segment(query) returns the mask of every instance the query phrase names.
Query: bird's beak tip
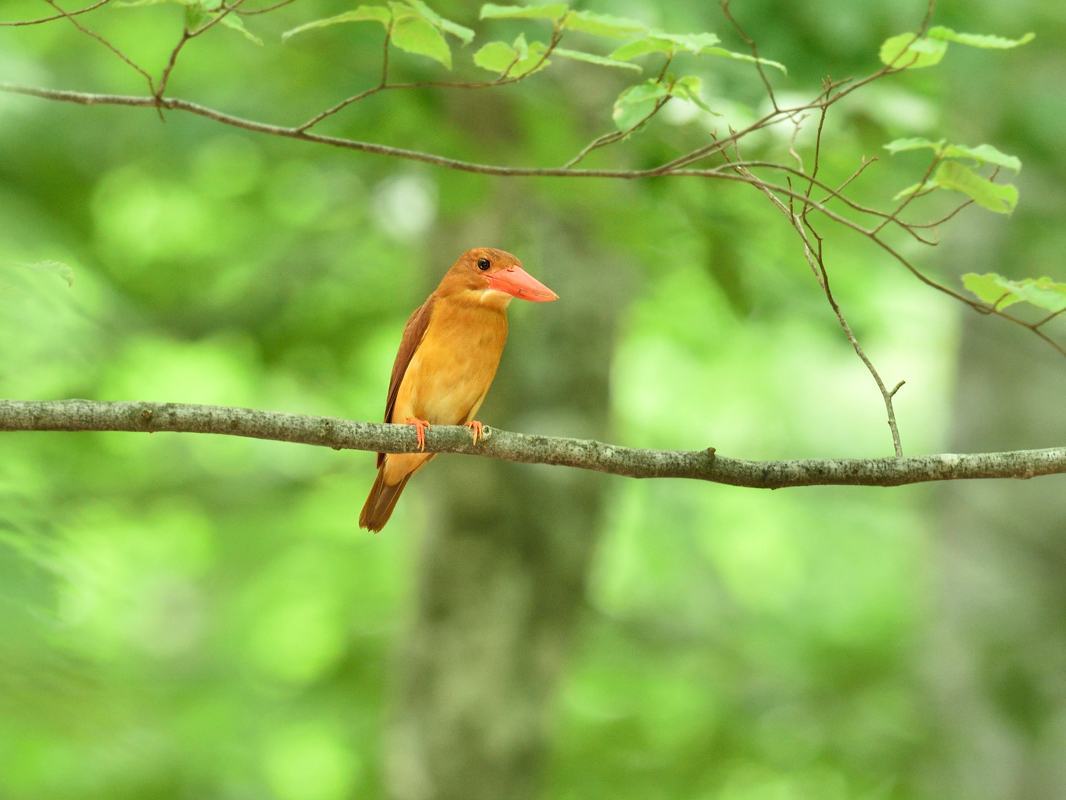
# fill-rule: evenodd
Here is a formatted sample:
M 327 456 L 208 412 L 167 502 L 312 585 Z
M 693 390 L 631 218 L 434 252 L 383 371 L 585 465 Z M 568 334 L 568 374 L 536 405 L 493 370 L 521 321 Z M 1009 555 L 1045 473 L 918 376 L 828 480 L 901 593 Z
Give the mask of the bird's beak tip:
M 487 276 L 490 288 L 507 293 L 517 298 L 535 302 L 550 302 L 558 299 L 558 295 L 519 267 L 516 266 Z

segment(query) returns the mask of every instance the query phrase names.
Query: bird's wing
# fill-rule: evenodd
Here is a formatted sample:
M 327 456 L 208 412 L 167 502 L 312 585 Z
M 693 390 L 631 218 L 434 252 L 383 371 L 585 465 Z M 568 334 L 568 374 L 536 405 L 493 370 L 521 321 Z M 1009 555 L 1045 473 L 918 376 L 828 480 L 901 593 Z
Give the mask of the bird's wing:
M 409 364 L 422 341 L 428 328 L 435 298 L 432 294 L 429 299 L 412 314 L 405 327 L 397 355 L 393 366 L 384 417 L 386 423 L 390 422 L 397 398 L 400 386 Z M 376 466 L 380 467 L 384 458 L 384 454 L 378 453 Z

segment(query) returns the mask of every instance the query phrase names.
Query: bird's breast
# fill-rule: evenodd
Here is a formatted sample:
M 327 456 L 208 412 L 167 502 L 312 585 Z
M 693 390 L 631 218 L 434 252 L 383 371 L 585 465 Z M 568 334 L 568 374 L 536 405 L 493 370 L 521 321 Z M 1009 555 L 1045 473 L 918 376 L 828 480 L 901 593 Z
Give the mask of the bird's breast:
M 506 339 L 507 325 L 504 313 L 493 308 L 461 306 L 454 307 L 445 302 L 438 302 L 423 339 L 407 368 L 399 390 L 393 416 L 393 422 L 402 422 L 410 416 L 438 424 L 459 424 L 469 420 L 480 405 L 495 375 Z

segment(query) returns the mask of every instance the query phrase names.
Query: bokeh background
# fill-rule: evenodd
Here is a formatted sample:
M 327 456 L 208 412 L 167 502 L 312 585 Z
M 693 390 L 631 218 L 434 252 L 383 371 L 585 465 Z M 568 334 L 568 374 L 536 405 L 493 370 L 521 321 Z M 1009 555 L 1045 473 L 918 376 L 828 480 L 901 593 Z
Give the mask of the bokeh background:
M 373 455 L 219 437 L 25 433 L 0 438 L 0 797 L 333 800 L 382 797 L 716 798 L 742 800 L 1066 798 L 1066 483 L 1062 480 L 894 489 L 818 488 L 769 492 L 674 481 L 644 482 L 448 455 L 418 477 L 383 534 L 359 531 L 355 520 L 373 476 Z M 891 455 L 880 397 L 819 292 L 785 219 L 748 187 L 681 179 L 631 182 L 495 179 L 246 133 L 175 112 L 65 105 L 0 93 L 0 397 L 26 399 L 77 397 L 213 403 L 378 420 L 401 326 L 462 249 L 483 244 L 509 249 L 563 298 L 551 306 L 513 305 L 511 343 L 481 419 L 511 429 L 762 458 Z M 935 19 L 959 30 L 1038 38 L 1015 52 L 951 50 L 943 65 L 876 83 L 834 109 L 826 129 L 825 180 L 843 180 L 865 155 L 883 157 L 854 188 L 856 198 L 881 204 L 922 173 L 924 155 L 886 157 L 880 146 L 903 134 L 995 145 L 1022 158 L 1021 206 L 1009 221 L 969 208 L 937 248 L 907 252 L 951 284 L 963 270 L 1066 279 L 1066 7 L 1058 0 L 946 2 Z M 836 296 L 887 382 L 908 380 L 896 403 L 906 453 L 1061 445 L 1066 362 L 1044 347 L 925 288 L 861 238 L 824 227 Z M 559 59 L 545 72 L 513 87 L 474 92 L 427 90 L 378 94 L 322 125 L 327 132 L 494 163 L 558 165 L 611 125 L 610 106 L 631 75 Z M 337 26 L 280 43 L 281 31 L 354 5 L 337 0 L 298 0 L 279 12 L 245 19 L 264 47 L 220 26 L 187 47 L 170 92 L 256 119 L 293 124 L 377 80 L 382 30 L 375 24 Z M 918 26 L 924 2 L 737 0 L 732 11 L 789 77 L 772 76 L 783 97 L 812 97 L 822 80 L 872 72 L 881 40 Z M 143 93 L 141 77 L 63 20 L 45 26 L 0 29 L 0 80 L 55 88 Z M 756 74 L 744 65 L 711 58 L 685 63 L 724 120 L 674 101 L 647 130 L 589 163 L 641 167 L 706 141 L 710 130 L 751 117 L 766 101 Z M 181 7 L 106 8 L 80 19 L 157 72 L 181 27 Z M 716 5 L 694 0 L 604 0 L 586 5 L 681 32 L 714 31 L 742 50 Z M 475 2 L 440 0 L 433 7 L 480 32 L 473 46 L 456 50 L 456 75 L 474 77 L 473 47 L 539 23 L 479 24 Z M 396 79 L 440 79 L 433 61 L 393 51 Z M 785 159 L 790 131 L 774 129 L 749 142 L 747 154 Z M 4 20 L 48 14 L 46 3 L 3 0 Z M 19 267 L 45 258 L 70 264 L 76 282 Z

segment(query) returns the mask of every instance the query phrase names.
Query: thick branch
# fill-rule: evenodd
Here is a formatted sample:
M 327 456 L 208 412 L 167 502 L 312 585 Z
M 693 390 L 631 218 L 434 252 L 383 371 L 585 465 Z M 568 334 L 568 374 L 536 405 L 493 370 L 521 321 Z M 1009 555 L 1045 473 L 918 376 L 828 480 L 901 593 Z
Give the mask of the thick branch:
M 475 446 L 466 427 L 436 426 L 426 433 L 427 452 L 470 454 L 517 462 L 568 466 L 637 478 L 687 478 L 753 488 L 776 488 L 817 485 L 892 486 L 942 480 L 986 478 L 1029 478 L 1041 475 L 1066 473 L 1066 447 L 995 453 L 868 459 L 815 459 L 769 462 L 747 461 L 716 456 L 712 448 L 699 451 L 670 451 L 627 448 L 595 441 L 528 435 L 486 428 L 486 437 Z M 84 399 L 40 402 L 0 401 L 0 431 L 105 431 L 209 433 L 376 452 L 414 452 L 417 448 L 414 429 L 410 426 L 360 422 L 332 418 L 218 406 L 137 402 L 97 402 Z

